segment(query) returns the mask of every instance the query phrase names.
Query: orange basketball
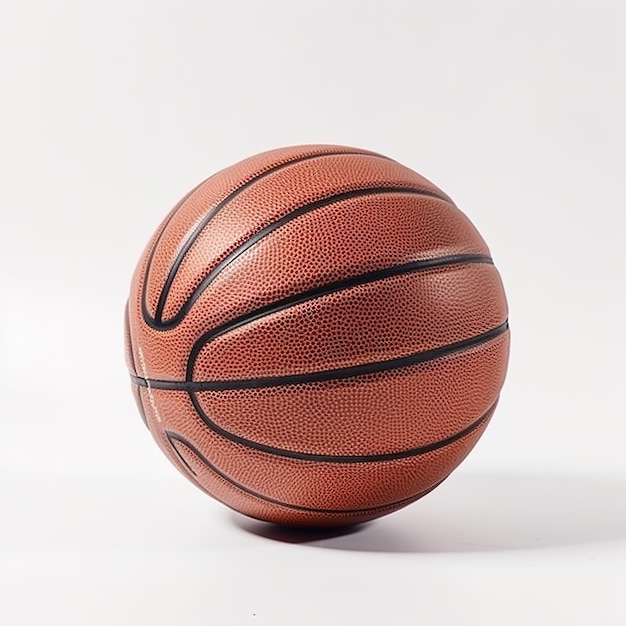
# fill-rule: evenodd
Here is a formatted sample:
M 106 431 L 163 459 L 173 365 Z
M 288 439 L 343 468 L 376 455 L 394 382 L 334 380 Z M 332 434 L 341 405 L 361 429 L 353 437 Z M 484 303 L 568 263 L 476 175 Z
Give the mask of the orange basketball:
M 345 525 L 376 518 L 412 503 L 440 484 L 472 449 L 492 417 L 506 373 L 509 339 L 505 293 L 488 248 L 476 229 L 446 194 L 420 175 L 385 156 L 354 148 L 315 145 L 278 149 L 249 158 L 210 177 L 185 196 L 163 221 L 143 254 L 134 275 L 126 314 L 127 360 L 136 401 L 146 425 L 166 456 L 190 481 L 221 502 L 251 517 L 291 525 Z

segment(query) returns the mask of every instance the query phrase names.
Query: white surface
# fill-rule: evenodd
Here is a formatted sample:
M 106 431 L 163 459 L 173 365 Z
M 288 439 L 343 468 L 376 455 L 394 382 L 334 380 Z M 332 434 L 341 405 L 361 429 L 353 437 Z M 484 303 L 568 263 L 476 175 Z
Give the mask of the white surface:
M 0 497 L 0 622 L 8 624 L 430 624 L 549 624 L 623 626 L 626 620 L 623 578 L 626 567 L 626 418 L 623 397 L 626 364 L 623 168 L 626 158 L 625 3 L 616 1 L 399 2 L 103 2 L 33 2 L 1 3 L 0 250 L 3 272 L 0 314 Z M 496 417 L 475 451 L 446 484 L 414 506 L 344 536 L 265 536 L 274 532 L 234 516 L 189 485 L 160 454 L 136 415 L 123 362 L 121 320 L 130 274 L 147 238 L 177 199 L 209 173 L 263 149 L 306 142 L 351 144 L 385 153 L 426 175 L 453 197 L 486 237 L 505 282 L 510 303 L 513 345 L 510 372 Z

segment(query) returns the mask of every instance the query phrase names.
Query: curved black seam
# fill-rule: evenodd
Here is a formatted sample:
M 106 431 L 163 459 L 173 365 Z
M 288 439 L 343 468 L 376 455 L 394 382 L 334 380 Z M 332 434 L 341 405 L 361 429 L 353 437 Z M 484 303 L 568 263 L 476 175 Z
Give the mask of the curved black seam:
M 153 259 L 161 239 L 169 224 L 186 201 L 189 198 L 204 184 L 217 175 L 217 173 L 206 178 L 198 184 L 182 197 L 170 212 L 163 222 L 159 233 L 156 238 L 147 260 L 143 278 L 141 298 L 141 307 L 142 317 L 148 326 L 153 327 L 154 318 L 151 316 L 147 306 L 147 284 L 152 265 Z
M 169 330 L 180 324 L 190 309 L 203 292 L 230 263 L 265 237 L 289 222 L 305 214 L 332 204 L 342 202 L 353 198 L 389 194 L 408 194 L 436 199 L 442 201 L 446 201 L 439 195 L 429 191 L 413 187 L 387 186 L 352 190 L 335 194 L 301 206 L 294 209 L 289 213 L 257 232 L 237 248 L 230 253 L 207 274 L 184 304 L 180 308 L 177 314 L 168 320 L 154 320 L 150 322 L 146 320 L 149 325 L 158 330 Z
M 196 226 L 179 251 L 172 265 L 160 294 L 155 313 L 154 320 L 160 324 L 165 323 L 162 318 L 163 310 L 173 282 L 185 257 L 210 220 L 231 201 L 251 186 L 269 175 L 294 164 L 309 160 L 331 156 L 351 154 L 365 154 L 344 151 L 340 152 L 306 155 L 281 163 L 252 177 L 227 195 L 212 208 Z
M 176 456 L 179 460 L 194 478 L 198 475 L 197 474 L 181 454 L 177 447 L 173 444 L 173 440 L 178 441 L 188 447 L 208 465 L 210 465 L 212 470 L 213 466 L 192 444 L 176 433 L 166 430 L 164 433 Z
M 495 409 L 497 400 L 490 406 L 486 413 L 481 416 L 464 429 L 444 439 L 423 446 L 395 452 L 365 455 L 336 455 L 301 452 L 267 445 L 244 438 L 227 431 L 208 418 L 194 396 L 193 404 L 203 422 L 212 430 L 223 437 L 252 449 L 277 456 L 306 461 L 340 464 L 358 464 L 380 462 L 387 462 L 420 456 L 444 447 L 464 437 L 472 432 L 488 419 Z
M 201 350 L 211 341 L 242 326 L 299 304 L 350 288 L 405 274 L 458 265 L 473 264 L 493 264 L 493 260 L 488 255 L 476 254 L 459 254 L 414 261 L 367 272 L 323 285 L 312 290 L 293 295 L 245 314 L 207 332 L 200 336 L 194 344 L 189 356 L 186 376 L 186 380 L 192 381 L 195 362 Z
M 237 380 L 199 381 L 178 381 L 147 379 L 131 375 L 131 379 L 138 385 L 156 389 L 185 391 L 191 393 L 202 391 L 215 391 L 284 386 L 348 378 L 397 369 L 437 359 L 473 348 L 492 340 L 508 331 L 508 320 L 504 323 L 488 331 L 473 337 L 441 347 L 415 353 L 389 360 L 371 362 L 359 365 L 304 374 Z
M 192 453 L 196 455 L 207 468 L 231 485 L 250 495 L 270 503 L 296 510 L 308 512 L 335 514 L 355 514 L 369 513 L 394 508 L 418 499 L 436 488 L 447 476 L 422 492 L 394 502 L 374 507 L 359 509 L 323 509 L 300 506 L 275 499 L 255 491 L 234 480 L 221 471 L 202 454 L 196 447 L 183 437 L 171 431 L 165 431 L 166 436 L 177 457 L 191 473 L 194 480 L 198 485 L 197 474 L 182 457 L 173 442 L 177 441 L 188 448 Z
M 225 257 L 201 282 L 176 315 L 166 322 L 161 322 L 161 329 L 170 329 L 181 322 L 189 310 L 204 291 L 229 264 L 268 235 L 293 220 L 305 214 L 329 205 L 345 201 L 353 198 L 387 194 L 408 194 L 425 197 L 431 197 L 442 201 L 441 197 L 431 192 L 411 187 L 378 187 L 373 188 L 353 190 L 339 193 L 296 208 L 289 213 L 256 233 Z
M 255 183 L 273 173 L 297 163 L 309 160 L 338 156 L 359 155 L 391 160 L 385 156 L 370 152 L 340 151 L 332 152 L 311 154 L 286 161 L 259 173 L 231 192 L 210 210 L 198 224 L 180 249 L 171 267 L 158 299 L 154 317 L 150 315 L 145 305 L 144 321 L 153 328 L 159 330 L 167 330 L 176 326 L 184 317 L 189 308 L 186 302 L 176 315 L 168 320 L 163 320 L 162 315 L 171 286 L 180 267 L 186 255 L 208 223 L 215 215 L 238 195 Z M 184 197 L 179 206 L 201 185 L 207 181 L 203 181 Z M 146 280 L 149 273 L 149 266 L 146 272 Z M 446 202 L 452 202 L 447 197 Z M 149 263 L 151 267 L 152 256 Z M 144 286 L 148 281 L 144 280 Z M 202 283 L 198 288 L 202 287 Z
M 144 276 L 141 307 L 144 321 L 151 327 L 155 329 L 160 329 L 156 314 L 153 318 L 148 311 L 146 298 L 147 294 L 147 283 L 154 255 L 160 241 L 167 227 L 178 211 L 183 205 L 200 187 L 223 171 L 221 170 L 204 179 L 183 196 L 174 207 L 162 225 L 161 229 L 152 249 L 147 262 Z M 283 167 L 299 161 L 320 156 L 319 154 L 314 154 L 281 163 L 278 167 L 271 168 L 255 175 L 243 185 L 249 185 L 265 175 Z M 362 152 L 354 153 L 340 152 L 328 154 L 369 154 L 371 153 Z M 381 155 L 371 154 L 382 158 L 388 158 Z M 238 191 L 238 187 L 231 194 Z

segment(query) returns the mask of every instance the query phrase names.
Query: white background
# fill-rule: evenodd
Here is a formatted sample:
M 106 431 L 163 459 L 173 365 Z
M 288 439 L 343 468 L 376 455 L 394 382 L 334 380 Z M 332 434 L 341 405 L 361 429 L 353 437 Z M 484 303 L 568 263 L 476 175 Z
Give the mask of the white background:
M 626 4 L 620 0 L 362 1 L 58 0 L 0 2 L 0 249 L 2 273 L 0 309 L 0 622 L 9 625 L 244 624 L 625 625 L 626 550 L 625 269 L 624 165 L 626 161 Z M 418 504 L 344 536 L 282 533 L 233 515 L 186 482 L 160 454 L 136 413 L 123 360 L 122 309 L 134 264 L 153 230 L 176 200 L 208 174 L 258 151 L 298 143 L 339 143 L 383 152 L 426 175 L 454 198 L 487 239 L 508 291 L 513 342 L 509 375 L 496 417 L 472 455 L 446 483 Z

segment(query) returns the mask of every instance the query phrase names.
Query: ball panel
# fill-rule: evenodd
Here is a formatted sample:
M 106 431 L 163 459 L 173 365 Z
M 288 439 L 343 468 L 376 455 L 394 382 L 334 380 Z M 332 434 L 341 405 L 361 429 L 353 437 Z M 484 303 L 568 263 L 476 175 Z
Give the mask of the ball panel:
M 344 455 L 369 455 L 391 453 L 421 447 L 451 436 L 467 427 L 493 404 L 504 381 L 508 356 L 509 337 L 507 333 L 483 345 L 433 361 L 395 370 L 346 379 L 280 387 L 200 392 L 195 395 L 204 419 L 236 437 L 274 448 L 317 454 Z
M 255 234 L 301 207 L 315 203 L 320 200 L 348 192 L 382 187 L 410 188 L 436 194 L 442 193 L 423 178 L 396 162 L 375 156 L 357 155 L 331 155 L 296 162 L 287 167 L 271 171 L 240 192 L 221 208 L 196 235 L 192 244 L 180 262 L 165 300 L 164 316 L 166 320 L 175 317 L 192 297 L 202 281 L 222 262 Z M 178 224 L 178 214 L 170 223 L 159 243 L 159 248 L 149 272 L 147 294 L 160 294 L 165 278 L 169 270 L 158 272 L 157 261 L 167 268 L 172 266 L 180 249 L 181 235 L 168 236 L 170 230 Z M 195 223 L 184 226 L 185 233 L 189 232 L 201 218 L 197 217 Z M 202 186 L 193 197 L 202 193 Z M 208 212 L 202 202 L 203 212 Z
M 211 217 L 211 213 L 221 202 L 272 170 L 300 160 L 338 153 L 375 154 L 358 148 L 319 145 L 321 146 L 299 146 L 274 150 L 254 156 L 222 170 L 201 183 L 189 193 L 179 202 L 170 216 L 164 221 L 158 234 L 158 253 L 153 256 L 150 265 L 150 279 L 146 286 L 146 304 L 151 316 L 154 317 L 163 286 L 175 265 L 177 255 L 197 228 L 203 228 L 203 219 Z M 155 245 L 152 241 L 149 249 Z
M 347 245 L 343 240 L 340 247 L 336 242 L 342 228 L 341 215 L 332 218 L 333 213 L 320 210 L 291 222 L 289 226 L 304 220 L 309 239 L 301 242 L 302 230 L 284 227 L 237 258 L 232 265 L 227 267 L 205 291 L 183 321 L 165 333 L 141 321 L 141 283 L 135 283 L 131 295 L 133 331 L 139 345 L 144 346 L 143 354 L 146 376 L 159 379 L 184 379 L 187 361 L 182 357 L 190 352 L 196 339 L 205 332 L 239 316 L 276 301 L 277 297 L 290 295 L 323 285 L 332 277 L 354 277 L 361 269 L 374 270 L 390 266 L 389 262 L 431 258 L 436 255 L 429 247 L 434 247 L 438 252 L 483 253 L 489 251 L 464 215 L 454 208 L 435 200 L 406 196 L 402 198 L 376 196 L 342 203 L 367 215 L 377 214 L 377 218 L 359 220 L 364 228 L 346 228 L 358 232 L 357 237 L 343 237 L 353 244 Z M 416 219 L 416 235 L 409 236 L 412 214 L 426 216 Z M 326 215 L 326 222 L 317 223 L 305 219 L 319 213 Z M 324 234 L 329 223 L 334 223 L 340 231 L 328 237 Z M 289 261 L 290 240 L 296 253 L 295 263 Z M 371 243 L 367 245 L 368 229 L 374 232 L 388 232 L 388 235 L 370 235 Z M 319 246 L 315 245 L 315 232 L 321 233 Z M 447 238 L 436 234 L 441 231 L 448 233 Z M 288 260 L 279 268 L 281 257 Z M 430 222 L 435 224 L 430 230 L 425 225 Z M 375 209 L 380 202 L 384 209 Z
M 499 274 L 491 264 L 471 264 L 411 273 L 349 288 L 298 304 L 238 327 L 209 341 L 203 346 L 193 364 L 193 379 L 202 381 L 249 379 L 310 373 L 385 361 L 411 354 L 423 352 L 465 340 L 494 329 L 506 320 L 507 310 Z
M 193 444 L 193 449 L 176 445 L 178 452 L 192 472 L 191 477 L 211 493 L 216 472 L 233 486 L 244 485 L 248 493 L 257 493 L 261 498 L 282 502 L 289 506 L 331 511 L 350 511 L 393 506 L 408 501 L 442 481 L 462 461 L 479 439 L 492 413 L 493 408 L 478 426 L 462 438 L 442 448 L 414 457 L 384 462 L 362 463 L 320 463 L 275 456 L 227 441 L 212 433 L 206 433 L 204 440 Z M 243 510 L 243 502 L 221 493 L 219 498 L 238 510 Z
M 206 288 L 190 312 L 191 317 L 199 316 L 207 327 L 217 327 L 235 318 L 280 300 L 341 280 L 419 260 L 452 255 L 488 255 L 488 248 L 464 215 L 449 205 L 432 198 L 398 194 L 394 195 L 355 198 L 318 209 L 289 222 L 248 249 L 226 266 Z
M 237 484 L 218 470 L 191 444 L 182 438 L 170 436 L 168 442 L 170 449 L 166 455 L 174 455 L 173 464 L 194 484 L 210 496 L 233 509 L 250 517 L 283 525 L 312 526 L 331 526 L 355 524 L 371 520 L 397 510 L 414 502 L 436 488 L 442 481 L 415 495 L 390 504 L 362 509 L 350 510 L 344 509 L 338 510 L 318 509 L 283 503 L 254 492 L 243 485 Z M 197 472 L 193 467 L 200 468 Z

